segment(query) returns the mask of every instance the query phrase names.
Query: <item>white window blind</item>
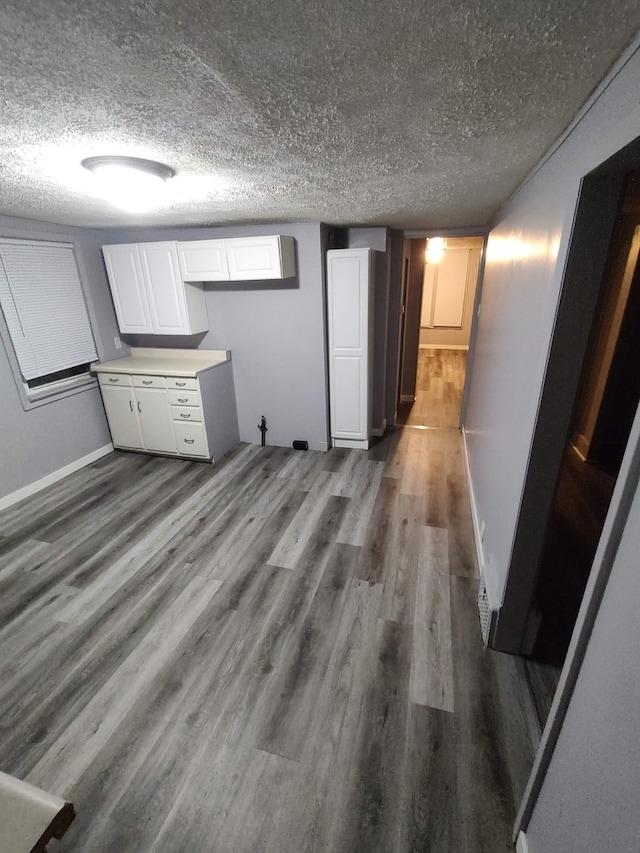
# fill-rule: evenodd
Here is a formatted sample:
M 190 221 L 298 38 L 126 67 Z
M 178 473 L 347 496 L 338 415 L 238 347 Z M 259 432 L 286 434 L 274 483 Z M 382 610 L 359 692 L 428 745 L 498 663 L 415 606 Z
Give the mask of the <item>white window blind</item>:
M 0 241 L 0 302 L 23 378 L 30 380 L 96 360 L 97 355 L 79 278 L 72 246 L 38 241 Z

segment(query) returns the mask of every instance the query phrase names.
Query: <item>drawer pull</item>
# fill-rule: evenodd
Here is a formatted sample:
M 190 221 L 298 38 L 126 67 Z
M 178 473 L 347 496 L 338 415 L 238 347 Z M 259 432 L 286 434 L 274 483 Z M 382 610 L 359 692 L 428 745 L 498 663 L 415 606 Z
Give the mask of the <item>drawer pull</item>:
M 178 402 L 181 403 L 186 403 L 188 402 L 188 398 L 178 398 Z
M 109 378 L 109 382 L 113 383 L 117 383 L 120 381 L 119 378 L 115 378 L 111 377 Z
M 139 413 L 143 413 L 141 411 L 141 405 L 139 401 L 137 401 L 137 409 Z
M 177 382 L 175 383 L 177 387 L 184 387 L 186 384 L 186 382 L 179 382 L 175 381 Z
M 182 413 L 180 413 L 180 417 L 183 418 L 187 419 L 191 417 L 191 414 L 187 413 L 188 414 Z
M 195 441 L 195 439 L 186 439 L 185 437 L 184 442 L 188 444 L 193 444 Z
M 134 410 L 133 403 L 130 399 L 129 403 L 130 407 L 130 411 L 133 412 Z
M 142 384 L 145 385 L 151 385 L 153 381 L 154 380 L 142 380 Z

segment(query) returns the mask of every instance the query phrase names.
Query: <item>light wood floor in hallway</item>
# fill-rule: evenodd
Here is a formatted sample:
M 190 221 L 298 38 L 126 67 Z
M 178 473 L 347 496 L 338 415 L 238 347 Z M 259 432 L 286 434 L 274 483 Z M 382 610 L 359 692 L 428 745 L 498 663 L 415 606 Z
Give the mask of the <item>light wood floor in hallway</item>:
M 476 571 L 460 435 L 456 430 L 395 430 L 370 451 L 303 452 L 241 444 L 220 466 L 116 452 L 0 515 L 0 727 L 0 769 L 73 800 L 79 816 L 55 851 L 126 853 L 358 851 L 435 851 L 467 853 L 510 850 L 510 830 L 532 758 L 513 659 L 482 649 L 476 603 Z
M 418 351 L 415 397 L 415 402 L 399 404 L 397 423 L 401 425 L 455 428 L 459 427 L 461 401 L 467 361 L 467 350 L 443 349 L 420 347 Z

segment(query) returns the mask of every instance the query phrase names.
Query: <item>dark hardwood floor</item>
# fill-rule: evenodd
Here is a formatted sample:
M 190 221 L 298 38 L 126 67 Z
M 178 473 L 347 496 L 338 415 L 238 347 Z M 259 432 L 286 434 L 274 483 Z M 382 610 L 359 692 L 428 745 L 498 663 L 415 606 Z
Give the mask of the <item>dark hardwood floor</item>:
M 368 451 L 302 452 L 241 444 L 219 466 L 116 452 L 0 514 L 0 769 L 74 801 L 79 817 L 52 851 L 181 853 L 187 851 L 294 853 L 301 851 L 430 851 L 434 853 L 494 853 L 510 849 L 511 827 L 533 758 L 514 659 L 482 648 L 476 602 L 476 568 L 460 436 L 457 430 L 397 429 Z

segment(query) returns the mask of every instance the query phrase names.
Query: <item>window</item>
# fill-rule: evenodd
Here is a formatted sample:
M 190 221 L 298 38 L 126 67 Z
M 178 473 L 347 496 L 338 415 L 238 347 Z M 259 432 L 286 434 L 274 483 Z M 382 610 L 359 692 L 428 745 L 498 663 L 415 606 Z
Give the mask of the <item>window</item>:
M 31 402 L 50 397 L 92 381 L 89 372 L 90 363 L 98 358 L 78 273 L 73 245 L 38 241 L 0 239 L 0 302 L 12 348 L 16 358 L 26 399 Z

